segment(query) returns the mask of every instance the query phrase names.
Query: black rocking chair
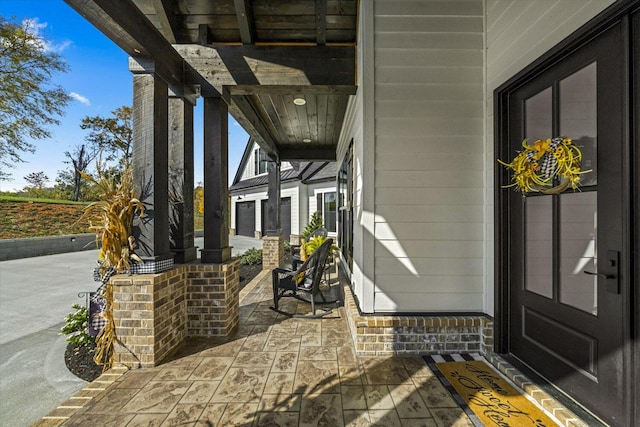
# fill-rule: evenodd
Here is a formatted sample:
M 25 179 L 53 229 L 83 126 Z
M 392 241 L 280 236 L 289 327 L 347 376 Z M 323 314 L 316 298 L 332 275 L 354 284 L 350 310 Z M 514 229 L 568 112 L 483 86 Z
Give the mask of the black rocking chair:
M 330 249 L 334 239 L 328 238 L 295 270 L 291 270 L 280 268 L 276 268 L 272 270 L 272 279 L 274 307 L 270 307 L 275 311 L 293 317 L 321 317 L 331 313 L 333 311 L 321 308 L 322 313 L 316 315 L 316 304 L 331 304 L 337 301 L 327 301 L 320 289 L 321 284 Z M 311 304 L 311 315 L 297 315 L 279 310 L 279 300 L 284 297 L 293 297 L 299 300 L 307 302 Z M 316 301 L 316 297 L 320 297 L 321 301 Z

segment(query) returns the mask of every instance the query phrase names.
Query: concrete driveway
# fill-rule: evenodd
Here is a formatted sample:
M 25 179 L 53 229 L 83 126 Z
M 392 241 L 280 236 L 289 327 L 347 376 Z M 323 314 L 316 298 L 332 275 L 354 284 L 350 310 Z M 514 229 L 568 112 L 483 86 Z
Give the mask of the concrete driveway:
M 99 284 L 92 279 L 92 270 L 96 263 L 98 250 L 85 251 L 6 261 L 0 262 L 0 426 L 30 426 L 87 384 L 67 371 L 64 361 L 64 353 L 67 344 L 64 336 L 59 334 L 65 315 L 71 312 L 73 303 L 84 304 L 84 298 L 79 298 L 77 293 L 95 290 Z M 248 237 L 233 236 L 229 239 L 235 256 L 251 247 L 261 248 L 262 242 Z M 196 246 L 203 247 L 203 238 L 196 238 Z

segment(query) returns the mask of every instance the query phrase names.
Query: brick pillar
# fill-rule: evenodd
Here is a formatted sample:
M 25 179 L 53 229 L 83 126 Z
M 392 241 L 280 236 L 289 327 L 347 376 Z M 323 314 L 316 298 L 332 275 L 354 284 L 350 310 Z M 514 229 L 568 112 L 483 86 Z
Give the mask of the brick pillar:
M 187 332 L 189 336 L 229 336 L 237 326 L 239 322 L 239 257 L 220 264 L 193 264 L 185 266 L 187 283 L 188 281 L 186 298 L 187 304 Z
M 153 367 L 180 345 L 186 336 L 186 303 L 185 298 L 186 288 L 184 280 L 184 266 L 158 274 L 118 275 L 112 277 L 110 283 L 113 288 L 113 315 L 116 334 L 116 341 L 114 349 L 114 364 L 121 364 L 130 368 Z
M 182 265 L 159 274 L 115 275 L 110 282 L 114 293 L 113 315 L 116 332 L 116 341 L 114 349 L 114 363 L 132 368 L 155 367 L 183 342 L 187 336 L 229 336 L 239 324 L 239 257 L 222 264 L 205 264 L 195 263 Z
M 267 236 L 263 237 L 263 269 L 272 269 L 277 267 L 281 267 L 284 262 L 285 253 L 284 248 L 284 238 L 282 234 L 277 236 Z

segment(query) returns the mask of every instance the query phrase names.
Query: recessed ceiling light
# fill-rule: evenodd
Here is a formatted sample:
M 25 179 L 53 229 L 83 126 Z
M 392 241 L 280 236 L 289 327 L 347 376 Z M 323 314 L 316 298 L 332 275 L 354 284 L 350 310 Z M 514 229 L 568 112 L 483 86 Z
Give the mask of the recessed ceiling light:
M 310 143 L 311 141 L 312 140 L 308 138 L 304 138 L 302 141 L 305 143 Z
M 298 98 L 294 98 L 293 103 L 299 106 L 305 105 L 306 104 L 306 100 L 304 98 L 296 97 Z

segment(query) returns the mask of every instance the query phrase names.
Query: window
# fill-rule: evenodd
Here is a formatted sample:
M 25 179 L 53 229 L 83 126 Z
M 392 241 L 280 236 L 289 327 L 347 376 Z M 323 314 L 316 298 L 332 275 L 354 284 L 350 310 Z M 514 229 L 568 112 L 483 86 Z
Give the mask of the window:
M 256 149 L 254 152 L 254 171 L 256 176 L 262 174 L 267 173 L 267 163 L 268 159 L 266 153 L 261 149 Z
M 336 191 L 320 193 L 317 194 L 317 209 L 322 215 L 324 223 L 324 227 L 330 232 L 336 232 L 337 216 L 337 200 Z
M 349 148 L 339 171 L 338 178 L 338 188 L 340 197 L 339 204 L 339 234 L 338 239 L 341 252 L 349 268 L 352 269 L 353 237 L 353 217 L 352 213 L 353 185 L 353 173 L 352 169 L 353 157 L 353 141 Z

